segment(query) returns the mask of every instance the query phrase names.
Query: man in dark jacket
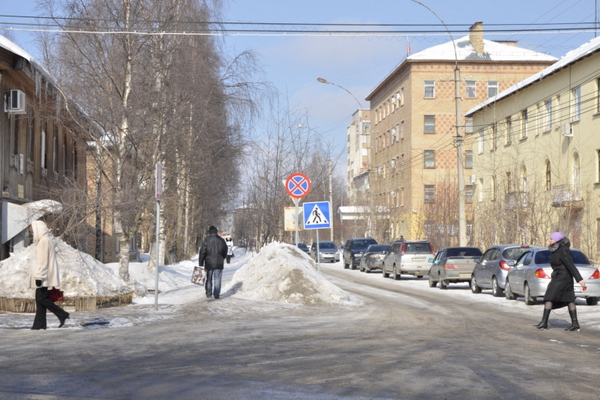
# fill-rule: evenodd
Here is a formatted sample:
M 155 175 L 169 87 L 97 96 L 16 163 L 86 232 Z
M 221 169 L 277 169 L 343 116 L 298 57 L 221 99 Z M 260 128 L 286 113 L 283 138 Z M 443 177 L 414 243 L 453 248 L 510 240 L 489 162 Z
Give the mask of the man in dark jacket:
M 224 259 L 226 258 L 228 249 L 225 240 L 218 235 L 218 229 L 214 226 L 210 226 L 208 231 L 210 235 L 205 238 L 199 252 L 199 266 L 203 266 L 207 273 L 205 286 L 206 292 L 206 296 L 210 299 L 213 295 L 216 300 L 220 296 L 222 272 L 224 267 Z

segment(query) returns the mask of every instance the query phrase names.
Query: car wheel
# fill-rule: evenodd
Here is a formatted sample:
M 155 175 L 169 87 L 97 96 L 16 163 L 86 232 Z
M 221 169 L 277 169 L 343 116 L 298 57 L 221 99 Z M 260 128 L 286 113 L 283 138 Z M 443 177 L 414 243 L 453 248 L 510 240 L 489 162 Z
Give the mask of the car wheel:
M 516 300 L 517 296 L 513 294 L 513 293 L 511 290 L 510 283 L 507 279 L 505 287 L 505 298 L 508 300 Z
M 344 269 L 348 269 L 349 267 L 349 263 L 348 265 L 345 261 L 344 264 Z
M 477 284 L 474 276 L 472 276 L 470 282 L 470 286 L 472 293 L 481 293 L 481 289 Z
M 388 274 L 385 268 L 385 266 L 383 266 L 382 269 L 382 275 L 384 278 L 388 278 L 389 276 L 389 272 Z
M 434 280 L 432 275 L 430 273 L 429 278 L 429 286 L 433 288 L 436 287 L 438 282 L 435 280 Z
M 371 271 L 371 269 L 367 266 L 366 268 L 365 266 L 364 272 L 366 273 L 370 273 Z
M 528 305 L 534 305 L 536 302 L 536 298 L 531 296 L 530 289 L 528 284 L 525 284 L 524 292 L 525 302 Z
M 503 294 L 503 292 L 501 288 L 499 288 L 498 283 L 496 277 L 493 277 L 492 280 L 492 293 L 494 297 L 501 297 Z
M 588 297 L 590 298 L 586 298 L 586 301 L 587 305 L 597 305 L 598 303 L 599 298 L 597 297 Z
M 394 266 L 393 271 L 393 276 L 394 280 L 400 280 L 401 276 L 397 272 L 396 266 Z

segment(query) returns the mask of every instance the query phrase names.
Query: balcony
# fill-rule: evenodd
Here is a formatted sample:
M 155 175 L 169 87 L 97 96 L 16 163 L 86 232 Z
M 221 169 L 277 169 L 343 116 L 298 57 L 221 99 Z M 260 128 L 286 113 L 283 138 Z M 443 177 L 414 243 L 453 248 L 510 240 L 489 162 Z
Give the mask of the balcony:
M 528 192 L 509 192 L 505 194 L 505 210 L 511 210 L 519 208 L 526 208 L 528 205 Z
M 583 200 L 581 196 L 580 189 L 579 187 L 574 185 L 567 184 L 565 185 L 561 185 L 553 186 L 552 191 L 552 206 L 557 207 L 583 208 Z

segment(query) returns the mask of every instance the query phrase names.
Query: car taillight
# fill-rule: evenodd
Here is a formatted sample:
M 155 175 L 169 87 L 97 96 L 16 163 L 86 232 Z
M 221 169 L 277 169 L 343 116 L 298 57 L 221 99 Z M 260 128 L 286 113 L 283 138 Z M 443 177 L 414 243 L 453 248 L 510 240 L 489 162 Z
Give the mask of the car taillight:
M 507 262 L 503 260 L 501 260 L 500 262 L 499 260 L 499 265 L 502 270 L 509 271 L 511 269 Z
M 550 276 L 547 275 L 542 268 L 539 268 L 535 271 L 534 276 L 538 278 L 543 278 L 550 279 Z
M 600 272 L 597 268 L 595 271 L 588 279 L 599 279 L 600 277 Z
M 401 247 L 401 255 L 403 256 L 405 254 L 406 244 L 407 243 L 403 243 Z
M 444 267 L 445 270 L 451 270 L 456 269 L 457 266 L 454 264 L 445 264 Z

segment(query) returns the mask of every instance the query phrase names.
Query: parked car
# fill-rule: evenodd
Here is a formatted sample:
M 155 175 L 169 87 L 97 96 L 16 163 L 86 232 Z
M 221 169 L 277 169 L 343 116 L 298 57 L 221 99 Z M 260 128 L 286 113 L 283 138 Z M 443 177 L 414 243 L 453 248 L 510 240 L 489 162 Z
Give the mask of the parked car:
M 311 257 L 316 261 L 323 262 L 336 262 L 340 261 L 339 254 L 336 247 L 335 243 L 332 241 L 319 241 L 319 257 L 317 257 L 317 242 L 313 242 L 311 246 L 310 253 Z
M 487 249 L 474 268 L 470 283 L 471 289 L 473 293 L 479 293 L 484 289 L 492 289 L 492 294 L 497 297 L 502 296 L 506 281 L 506 277 L 512 266 L 514 266 L 517 259 L 524 253 L 537 246 L 514 244 L 501 245 L 493 246 Z
M 428 260 L 434 257 L 433 248 L 429 241 L 425 240 L 409 240 L 407 241 L 397 241 L 392 244 L 390 250 L 384 259 L 382 268 L 383 276 L 387 278 L 391 273 L 396 280 L 400 279 L 401 274 L 416 275 L 418 279 L 428 274 L 430 265 Z
M 372 244 L 366 249 L 361 258 L 359 270 L 369 273 L 373 270 L 381 270 L 382 266 L 383 259 L 389 250 L 391 246 L 389 245 Z
M 347 240 L 344 246 L 343 258 L 344 268 L 347 269 L 349 268 L 354 269 L 357 267 L 359 267 L 362 255 L 369 245 L 374 244 L 378 244 L 376 240 L 372 238 L 353 238 Z
M 439 281 L 440 289 L 446 289 L 449 283 L 470 282 L 472 273 L 476 262 L 482 256 L 482 252 L 479 248 L 473 247 L 448 247 L 440 250 L 433 259 L 428 260 L 432 263 L 429 272 L 429 287 L 436 287 Z
M 343 258 L 344 244 L 342 243 L 340 243 L 337 248 L 338 250 L 338 252 L 341 260 Z
M 307 245 L 304 243 L 298 243 L 297 246 L 298 248 L 306 253 L 309 253 L 309 249 Z
M 524 297 L 526 305 L 532 305 L 536 303 L 536 298 L 544 296 L 548 285 L 551 279 L 552 269 L 550 265 L 550 258 L 551 252 L 546 248 L 534 248 L 524 253 L 516 262 L 515 266 L 508 272 L 506 281 L 505 292 L 505 297 L 510 300 L 514 300 L 518 297 Z M 571 254 L 576 267 L 586 283 L 586 289 L 584 292 L 578 282 L 574 284 L 576 297 L 585 298 L 588 305 L 597 305 L 600 294 L 600 273 L 598 269 L 592 265 L 584 253 L 576 249 L 571 249 Z

